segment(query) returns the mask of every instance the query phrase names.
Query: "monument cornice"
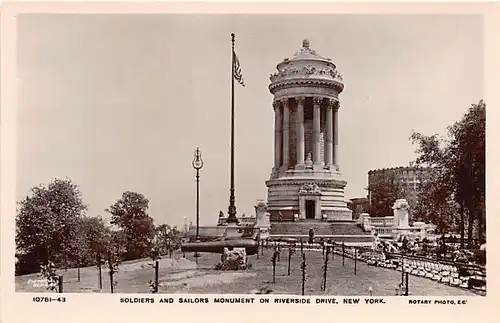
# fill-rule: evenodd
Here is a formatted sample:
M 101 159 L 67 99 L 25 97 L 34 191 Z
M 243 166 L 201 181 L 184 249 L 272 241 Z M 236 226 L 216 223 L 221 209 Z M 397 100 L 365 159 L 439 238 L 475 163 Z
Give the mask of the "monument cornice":
M 324 101 L 327 107 L 331 107 L 337 109 L 340 105 L 338 98 L 333 98 L 328 96 L 318 95 L 300 95 L 298 96 L 291 96 L 287 97 L 285 96 L 278 98 L 274 99 L 272 104 L 274 109 L 278 106 L 283 105 L 289 105 L 289 100 L 293 99 L 299 104 L 304 105 L 307 97 L 309 97 L 313 99 L 314 104 L 323 104 Z
M 290 64 L 290 66 L 282 67 L 283 68 L 278 67 L 278 71 L 273 74 L 271 74 L 269 78 L 272 83 L 281 81 L 289 79 L 306 78 L 315 78 L 331 80 L 343 81 L 343 77 L 337 70 L 335 66 L 324 66 L 316 64 L 309 64 L 305 65 L 299 64 Z
M 266 185 L 281 186 L 291 186 L 289 185 L 297 186 L 301 186 L 305 184 L 316 184 L 320 187 L 333 187 L 344 188 L 348 181 L 336 179 L 313 179 L 315 180 L 307 179 L 302 180 L 298 179 L 271 179 L 266 181 Z
M 342 92 L 344 88 L 344 84 L 340 82 L 335 80 L 321 79 L 298 78 L 296 79 L 289 79 L 271 83 L 269 86 L 269 91 L 274 94 L 276 92 L 281 89 L 290 88 L 302 87 L 307 88 L 311 87 L 326 88 L 333 89 L 338 94 Z
M 338 96 L 339 92 L 337 90 L 330 87 L 306 86 L 296 87 L 298 86 L 284 86 L 274 91 L 274 100 L 289 99 L 295 99 L 299 97 L 303 97 L 307 98 L 312 97 L 320 97 L 326 99 L 337 101 L 339 100 Z

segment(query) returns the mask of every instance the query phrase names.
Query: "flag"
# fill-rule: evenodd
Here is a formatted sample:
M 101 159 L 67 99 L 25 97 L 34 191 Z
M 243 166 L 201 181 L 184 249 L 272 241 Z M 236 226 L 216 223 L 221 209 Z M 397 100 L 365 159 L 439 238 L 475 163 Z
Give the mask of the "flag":
M 243 76 L 241 71 L 241 67 L 239 61 L 235 52 L 233 50 L 233 76 L 236 81 L 243 86 L 245 86 L 244 79 L 243 81 Z

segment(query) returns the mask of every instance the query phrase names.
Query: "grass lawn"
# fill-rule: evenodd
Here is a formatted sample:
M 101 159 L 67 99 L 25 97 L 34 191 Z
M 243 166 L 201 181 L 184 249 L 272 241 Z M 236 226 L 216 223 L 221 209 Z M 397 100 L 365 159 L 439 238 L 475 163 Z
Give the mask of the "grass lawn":
M 299 250 L 292 256 L 291 275 L 287 276 L 288 251 L 284 249 L 281 255 L 281 260 L 276 267 L 276 284 L 272 283 L 271 249 L 264 251 L 264 256 L 260 255 L 258 260 L 256 255 L 248 257 L 253 266 L 245 271 L 221 272 L 213 269 L 221 256 L 217 254 L 202 253 L 197 266 L 193 254 L 187 254 L 185 259 L 177 253 L 172 260 L 166 256 L 160 260 L 159 285 L 159 293 L 230 294 L 247 294 L 261 288 L 269 288 L 276 294 L 301 294 L 301 258 Z M 357 263 L 357 274 L 354 276 L 354 260 L 347 258 L 343 267 L 341 256 L 335 255 L 333 261 L 330 257 L 328 268 L 327 291 L 321 291 L 323 272 L 322 267 L 323 263 L 321 251 L 306 251 L 307 260 L 305 295 L 367 295 L 371 285 L 374 296 L 394 296 L 396 287 L 401 282 L 401 273 L 394 270 L 371 266 L 359 261 Z M 117 283 L 115 293 L 149 293 L 149 280 L 154 279 L 154 269 L 148 265 L 152 260 L 142 260 L 123 263 L 115 277 Z M 81 268 L 81 281 L 77 283 L 77 269 L 69 269 L 60 273 L 64 276 L 64 292 L 110 292 L 109 276 L 106 267 L 103 267 L 103 290 L 98 290 L 98 274 L 95 267 Z M 409 294 L 416 296 L 472 296 L 477 294 L 462 289 L 449 286 L 424 278 L 409 275 Z M 45 292 L 45 287 L 34 287 L 31 280 L 41 279 L 35 274 L 16 277 L 16 291 L 25 292 Z

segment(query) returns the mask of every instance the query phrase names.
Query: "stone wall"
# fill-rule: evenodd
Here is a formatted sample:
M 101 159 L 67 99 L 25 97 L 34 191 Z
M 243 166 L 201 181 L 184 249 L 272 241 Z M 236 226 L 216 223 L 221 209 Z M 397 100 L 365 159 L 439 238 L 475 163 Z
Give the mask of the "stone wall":
M 282 210 L 285 208 L 292 208 L 286 212 L 287 213 L 292 213 L 286 216 L 293 220 L 293 214 L 292 210 L 298 213 L 299 207 L 298 194 L 299 186 L 293 185 L 288 186 L 280 185 L 269 187 L 267 203 L 268 201 L 268 211 L 271 215 L 271 220 L 275 220 L 274 215 L 278 213 L 274 211 L 279 209 Z M 281 212 L 285 215 L 285 212 Z
M 284 210 L 278 211 L 274 210 L 276 211 L 269 211 L 270 215 L 270 220 L 273 221 L 278 221 L 280 220 L 279 216 L 279 212 L 281 212 L 282 218 L 281 216 L 281 221 L 293 221 L 294 219 L 294 214 L 299 212 L 298 211 L 290 210 Z

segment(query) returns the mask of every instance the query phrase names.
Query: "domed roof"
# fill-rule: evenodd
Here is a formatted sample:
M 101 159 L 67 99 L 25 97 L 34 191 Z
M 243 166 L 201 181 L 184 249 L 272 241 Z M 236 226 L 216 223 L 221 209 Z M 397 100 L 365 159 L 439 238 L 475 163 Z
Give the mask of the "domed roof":
M 342 92 L 344 85 L 342 82 L 342 77 L 338 72 L 335 65 L 330 58 L 326 58 L 318 54 L 315 50 L 311 48 L 309 40 L 305 39 L 302 43 L 302 48 L 291 57 L 285 59 L 277 65 L 277 72 L 270 75 L 271 84 L 268 87 L 273 94 L 279 88 L 293 86 L 300 86 L 302 85 L 323 87 L 335 89 L 337 93 Z
M 285 59 L 284 62 L 288 60 L 288 61 L 307 60 L 317 60 L 331 62 L 331 59 L 323 57 L 317 54 L 315 50 L 310 47 L 310 42 L 308 39 L 304 39 L 300 51 L 296 52 L 293 57 L 289 59 Z

